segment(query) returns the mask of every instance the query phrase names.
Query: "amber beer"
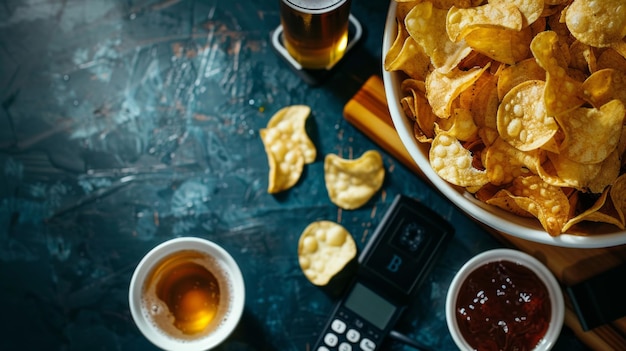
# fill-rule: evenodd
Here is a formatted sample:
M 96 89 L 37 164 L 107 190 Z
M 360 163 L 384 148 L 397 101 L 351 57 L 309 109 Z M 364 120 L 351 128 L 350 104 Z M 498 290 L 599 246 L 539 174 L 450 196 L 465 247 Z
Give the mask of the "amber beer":
M 159 329 L 172 337 L 186 340 L 200 338 L 209 334 L 219 323 L 227 312 L 231 297 L 231 289 L 224 271 L 213 258 L 199 251 L 187 250 L 174 253 L 157 263 L 144 282 L 143 306 Z
M 135 324 L 146 338 L 161 349 L 169 351 L 206 351 L 214 348 L 228 338 L 238 324 L 243 312 L 245 301 L 245 286 L 242 273 L 233 257 L 223 248 L 217 244 L 205 239 L 193 237 L 179 237 L 164 242 L 151 249 L 139 262 L 132 276 L 129 288 L 129 307 Z
M 342 57 L 346 50 L 348 42 L 348 28 L 351 0 L 280 0 L 280 14 L 283 31 L 284 45 L 291 56 L 305 68 L 310 69 L 322 69 L 330 67 Z

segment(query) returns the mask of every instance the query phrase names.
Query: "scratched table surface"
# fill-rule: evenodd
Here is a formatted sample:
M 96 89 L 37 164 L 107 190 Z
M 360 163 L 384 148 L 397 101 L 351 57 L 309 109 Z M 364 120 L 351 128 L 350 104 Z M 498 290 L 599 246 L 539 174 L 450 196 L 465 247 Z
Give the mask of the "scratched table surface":
M 0 265 L 0 350 L 155 350 L 133 324 L 126 297 L 133 268 L 149 249 L 170 238 L 192 235 L 213 240 L 227 249 L 240 264 L 246 284 L 246 308 L 240 325 L 219 350 L 308 350 L 325 322 L 335 299 L 307 281 L 297 263 L 297 242 L 301 231 L 314 220 L 333 220 L 348 228 L 361 249 L 397 193 L 402 193 L 421 200 L 454 224 L 457 234 L 396 329 L 437 351 L 456 349 L 445 325 L 444 299 L 453 274 L 469 257 L 501 244 L 347 122 L 342 115 L 343 107 L 371 75 L 380 74 L 382 36 L 388 2 L 353 0 L 352 13 L 364 25 L 365 35 L 322 85 L 308 86 L 274 53 L 269 34 L 279 25 L 278 0 L 125 0 L 5 0 L 0 3 Z M 276 111 L 290 104 L 306 104 L 312 108 L 309 132 L 319 152 L 316 162 L 306 165 L 301 179 L 293 188 L 278 195 L 267 194 L 268 164 L 259 133 Z M 360 210 L 341 211 L 328 199 L 323 176 L 323 157 L 331 152 L 352 159 L 371 149 L 382 151 L 387 175 L 382 189 Z M 568 329 L 564 329 L 555 350 L 584 350 Z M 408 346 L 389 340 L 382 350 L 413 350 Z

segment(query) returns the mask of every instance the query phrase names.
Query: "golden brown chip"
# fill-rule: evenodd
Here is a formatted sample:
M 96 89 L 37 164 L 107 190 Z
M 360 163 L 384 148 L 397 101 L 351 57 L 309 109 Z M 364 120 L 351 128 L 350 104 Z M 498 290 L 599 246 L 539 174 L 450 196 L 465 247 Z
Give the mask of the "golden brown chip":
M 489 65 L 482 68 L 478 67 L 466 71 L 462 71 L 456 68 L 448 74 L 438 71 L 434 71 L 429 74 L 426 80 L 426 96 L 434 114 L 441 118 L 449 118 L 451 114 L 451 109 L 453 101 L 464 90 L 470 87 L 485 71 Z
M 530 58 L 519 62 L 502 70 L 498 77 L 497 88 L 499 100 L 501 100 L 509 90 L 523 82 L 530 80 L 540 80 L 545 81 L 546 72 L 543 68 L 539 66 L 534 58 Z
M 280 134 L 277 129 L 266 128 L 260 130 L 260 133 L 268 159 L 269 166 L 268 193 L 277 193 L 288 189 L 294 186 L 298 181 L 302 173 L 304 164 L 304 156 L 299 148 L 289 149 L 281 139 Z
M 267 129 L 275 129 L 279 131 L 279 135 L 284 145 L 287 149 L 299 148 L 304 158 L 304 162 L 308 164 L 314 162 L 317 154 L 315 146 L 308 136 L 305 128 L 306 122 L 311 112 L 310 107 L 305 105 L 292 105 L 283 108 L 278 111 L 272 116 L 267 125 Z
M 466 187 L 479 187 L 488 183 L 489 181 L 486 171 L 474 168 L 472 164 L 472 156 L 470 151 L 464 148 L 457 139 L 443 132 L 436 136 L 431 145 L 429 156 L 430 164 L 438 175 L 449 182 L 456 185 Z
M 317 221 L 308 225 L 301 234 L 298 244 L 298 252 L 299 264 L 306 278 L 315 285 L 320 286 L 324 286 L 346 266 L 351 261 L 355 258 L 357 251 L 356 244 L 351 234 L 342 226 L 334 222 L 328 221 Z
M 351 160 L 342 158 L 334 154 L 328 154 L 325 159 L 324 165 L 325 177 L 325 182 L 330 200 L 336 205 L 347 210 L 355 209 L 365 205 L 382 186 L 385 175 L 385 171 L 383 161 L 380 153 L 374 150 L 367 151 L 359 158 Z
M 517 31 L 521 30 L 522 26 L 522 15 L 517 6 L 508 2 L 501 2 L 496 4 L 491 2 L 477 7 L 463 8 L 451 7 L 446 15 L 446 29 L 449 39 L 454 42 L 458 42 L 474 29 L 482 27 L 493 27 L 503 29 L 509 29 Z
M 618 178 L 612 185 L 610 191 L 610 196 L 613 204 L 619 215 L 619 217 L 622 223 L 626 223 L 626 174 L 621 174 Z
M 595 107 L 600 107 L 605 104 L 614 99 L 617 99 L 626 105 L 626 72 L 622 72 L 611 68 L 607 68 L 595 72 L 588 77 L 583 83 L 583 89 L 586 99 Z
M 445 20 L 447 14 L 447 10 L 434 8 L 431 2 L 423 2 L 418 4 L 406 15 L 405 24 L 408 32 L 430 58 L 432 65 L 443 72 L 448 72 L 451 70 L 473 50 L 464 42 L 455 43 L 448 38 Z
M 611 224 L 616 226 L 620 229 L 624 230 L 625 228 L 623 220 L 619 218 L 619 215 L 615 209 L 611 201 L 607 201 L 609 191 L 607 188 L 591 207 L 590 207 L 583 212 L 568 220 L 563 227 L 564 232 L 569 230 L 574 225 L 584 221 L 601 222 Z
M 384 62 L 384 68 L 388 71 L 404 71 L 410 78 L 424 80 L 430 64 L 430 59 L 426 54 L 422 46 L 418 45 L 412 37 L 410 37 L 404 26 L 404 21 L 398 21 L 398 32 L 397 36 L 385 57 Z
M 574 37 L 584 43 L 596 47 L 606 47 L 620 40 L 626 36 L 626 7 L 623 0 L 575 0 L 565 9 L 565 22 L 568 28 Z
M 491 184 L 500 185 L 511 183 L 516 177 L 527 175 L 531 172 L 536 173 L 542 160 L 543 153 L 536 150 L 526 152 L 518 150 L 500 138 L 498 138 L 486 149 L 484 163 Z
M 487 27 L 482 27 L 474 29 L 464 37 L 465 42 L 473 49 L 478 52 L 497 61 L 512 65 L 528 57 L 530 51 L 529 46 L 532 39 L 532 34 L 529 28 L 517 31 L 515 30 Z
M 506 3 L 515 5 L 521 13 L 522 17 L 522 26 L 526 27 L 535 22 L 542 15 L 544 8 L 544 0 L 489 0 L 489 4 L 501 4 Z
M 533 80 L 521 83 L 509 91 L 504 97 L 499 107 L 497 117 L 498 131 L 502 138 L 510 144 L 520 150 L 527 151 L 538 149 L 549 141 L 557 132 L 558 126 L 554 118 L 547 115 L 542 99 L 545 84 L 543 81 Z
M 561 146 L 560 154 L 569 159 L 580 163 L 587 164 L 597 163 L 601 162 L 609 156 L 617 146 L 622 132 L 625 110 L 624 105 L 618 100 L 613 100 L 598 109 L 594 108 L 579 108 L 565 114 L 556 116 L 565 134 L 565 138 Z
M 529 176 L 515 178 L 513 185 L 507 189 L 511 195 L 511 199 L 522 209 L 538 218 L 544 228 L 550 235 L 555 236 L 562 233 L 562 229 L 569 217 L 570 206 L 567 196 L 563 193 L 562 188 L 550 185 L 546 183 L 538 176 Z M 486 203 L 495 204 L 490 199 Z

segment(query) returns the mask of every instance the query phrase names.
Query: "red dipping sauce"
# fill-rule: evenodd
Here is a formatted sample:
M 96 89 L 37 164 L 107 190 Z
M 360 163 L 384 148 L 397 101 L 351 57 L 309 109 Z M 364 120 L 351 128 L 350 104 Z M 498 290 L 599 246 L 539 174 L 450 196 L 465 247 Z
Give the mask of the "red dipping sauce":
M 493 350 L 513 350 L 518 351 L 534 349 L 548 329 L 551 317 L 551 306 L 549 294 L 545 285 L 539 277 L 529 269 L 522 265 L 509 261 L 502 260 L 486 263 L 471 272 L 460 288 L 456 303 L 456 316 L 459 328 L 465 340 L 476 350 L 484 351 Z

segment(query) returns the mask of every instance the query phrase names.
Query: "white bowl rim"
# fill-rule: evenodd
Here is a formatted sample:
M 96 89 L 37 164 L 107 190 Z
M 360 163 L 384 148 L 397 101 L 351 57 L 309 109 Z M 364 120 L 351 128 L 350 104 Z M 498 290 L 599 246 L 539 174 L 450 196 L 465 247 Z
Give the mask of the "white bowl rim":
M 546 351 L 551 349 L 556 342 L 560 334 L 564 321 L 564 316 L 565 310 L 563 293 L 558 281 L 546 266 L 536 258 L 524 252 L 518 250 L 503 248 L 485 251 L 473 257 L 464 264 L 455 275 L 449 287 L 446 298 L 445 309 L 447 326 L 454 341 L 460 349 L 471 349 L 470 345 L 462 338 L 456 322 L 455 306 L 461 284 L 463 283 L 469 274 L 479 267 L 490 262 L 501 261 L 508 261 L 521 264 L 534 272 L 541 280 L 545 285 L 548 290 L 551 301 L 551 311 L 552 317 L 549 328 L 542 339 L 533 351 Z
M 435 173 L 425 155 L 426 146 L 419 144 L 412 134 L 412 124 L 406 117 L 396 97 L 401 96 L 399 89 L 401 76 L 398 72 L 389 72 L 384 69 L 384 58 L 396 35 L 396 24 L 395 15 L 397 3 L 391 0 L 387 16 L 383 38 L 382 52 L 383 62 L 382 73 L 386 97 L 393 124 L 403 144 L 419 168 L 433 185 L 447 198 L 466 214 L 484 224 L 498 231 L 530 241 L 561 247 L 584 248 L 602 248 L 626 244 L 626 231 L 619 231 L 603 234 L 595 234 L 587 236 L 566 233 L 556 236 L 551 236 L 542 228 L 537 220 L 523 218 L 478 201 L 473 195 L 467 192 L 462 193 Z

